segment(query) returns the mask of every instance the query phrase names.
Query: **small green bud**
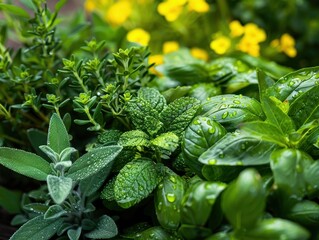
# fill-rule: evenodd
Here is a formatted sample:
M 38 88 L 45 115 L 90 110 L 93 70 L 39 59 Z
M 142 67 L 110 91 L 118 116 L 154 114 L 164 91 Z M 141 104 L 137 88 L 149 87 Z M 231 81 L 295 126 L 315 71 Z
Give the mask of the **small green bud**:
M 92 93 L 88 92 L 90 93 L 80 93 L 78 97 L 75 97 L 75 101 L 84 105 L 88 104 L 88 103 L 90 99 L 90 94 Z
M 63 61 L 64 67 L 62 68 L 69 70 L 74 70 L 75 65 L 75 61 L 70 60 L 66 59 L 61 60 Z

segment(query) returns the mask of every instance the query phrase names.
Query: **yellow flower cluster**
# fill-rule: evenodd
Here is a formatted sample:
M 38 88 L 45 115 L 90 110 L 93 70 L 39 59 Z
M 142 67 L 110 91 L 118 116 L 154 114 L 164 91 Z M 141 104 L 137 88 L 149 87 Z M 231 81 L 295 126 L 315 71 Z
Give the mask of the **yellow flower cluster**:
M 148 45 L 149 42 L 151 38 L 150 34 L 148 32 L 141 28 L 135 28 L 127 33 L 127 39 L 129 42 L 133 42 L 141 45 L 144 46 Z
M 128 0 L 121 0 L 117 2 L 116 2 L 109 7 L 105 14 L 105 18 L 110 24 L 114 26 L 118 26 L 124 23 L 130 16 L 132 12 L 132 3 Z
M 224 54 L 231 49 L 233 43 L 240 38 L 238 43 L 236 45 L 236 49 L 249 54 L 256 57 L 260 55 L 260 43 L 266 40 L 267 37 L 265 31 L 257 26 L 257 25 L 253 23 L 249 23 L 243 26 L 239 21 L 232 21 L 229 25 L 230 37 L 225 36 L 221 35 L 216 37 L 210 44 L 211 49 L 215 51 L 218 54 Z
M 279 52 L 283 52 L 284 53 L 288 56 L 292 58 L 296 56 L 297 55 L 297 51 L 295 47 L 295 41 L 292 36 L 286 33 L 279 38 L 281 39 L 276 39 L 271 42 L 271 46 L 278 50 Z
M 176 20 L 181 14 L 185 8 L 186 7 L 187 7 L 189 11 L 194 11 L 200 13 L 204 13 L 209 11 L 209 4 L 204 0 L 165 0 L 158 5 L 157 9 L 159 13 L 159 14 L 163 15 L 168 22 L 172 22 Z

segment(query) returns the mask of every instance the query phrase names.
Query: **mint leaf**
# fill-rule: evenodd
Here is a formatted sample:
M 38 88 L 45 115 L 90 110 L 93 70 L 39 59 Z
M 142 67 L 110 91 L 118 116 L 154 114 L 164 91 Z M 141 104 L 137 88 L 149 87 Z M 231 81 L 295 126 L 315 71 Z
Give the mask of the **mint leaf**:
M 155 188 L 162 178 L 159 168 L 154 162 L 148 159 L 137 159 L 125 165 L 121 170 L 117 176 L 114 187 L 115 198 L 119 206 L 123 208 L 128 208 L 136 204 L 148 196 Z
M 143 131 L 137 130 L 131 130 L 133 131 L 129 131 L 122 134 L 119 139 L 118 144 L 122 146 L 132 146 L 130 147 L 145 146 L 145 147 L 149 146 L 149 136 L 145 133 Z

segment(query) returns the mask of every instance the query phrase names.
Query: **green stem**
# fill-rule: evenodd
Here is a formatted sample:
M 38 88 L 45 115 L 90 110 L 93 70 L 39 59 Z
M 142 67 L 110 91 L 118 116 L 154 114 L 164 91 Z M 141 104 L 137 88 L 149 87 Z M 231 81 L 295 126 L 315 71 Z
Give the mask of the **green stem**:
M 73 74 L 77 80 L 84 92 L 87 93 L 88 91 L 87 87 L 85 86 L 82 79 L 75 70 L 73 73 Z
M 1 137 L 12 142 L 16 143 L 20 145 L 25 145 L 25 143 L 24 142 L 17 139 L 4 134 L 1 134 L 0 137 Z

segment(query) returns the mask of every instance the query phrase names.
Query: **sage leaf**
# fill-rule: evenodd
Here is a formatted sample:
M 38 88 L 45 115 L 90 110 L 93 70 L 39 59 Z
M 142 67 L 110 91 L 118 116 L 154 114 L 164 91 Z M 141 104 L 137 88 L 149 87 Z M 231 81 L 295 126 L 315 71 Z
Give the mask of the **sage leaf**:
M 118 230 L 116 224 L 112 218 L 106 215 L 103 215 L 103 216 L 99 218 L 96 228 L 92 231 L 88 233 L 85 234 L 85 237 L 95 239 L 108 239 L 114 237 L 118 234 Z
M 23 150 L 4 147 L 0 147 L 0 164 L 18 173 L 34 179 L 41 181 L 46 181 L 47 175 L 51 173 L 51 169 L 50 165 L 47 161 L 40 157 L 32 153 Z
M 121 170 L 117 176 L 114 187 L 115 198 L 118 205 L 124 208 L 128 208 L 136 204 L 148 196 L 156 187 L 162 178 L 159 168 L 154 162 L 148 159 L 137 159 L 125 165 Z
M 58 218 L 67 213 L 60 205 L 53 205 L 51 206 L 47 209 L 47 210 L 44 215 L 44 219 L 54 219 Z
M 60 177 L 52 175 L 48 175 L 47 180 L 47 182 L 49 193 L 51 197 L 54 201 L 55 203 L 60 204 L 67 198 L 70 193 L 72 189 L 72 179 L 68 177 Z
M 75 180 L 81 180 L 86 178 L 98 172 L 105 167 L 110 168 L 112 167 L 113 161 L 121 151 L 123 147 L 115 145 L 113 146 L 107 146 L 94 149 L 85 154 L 79 158 L 75 161 L 67 172 L 67 176 Z
M 80 239 L 81 234 L 82 230 L 82 229 L 83 228 L 79 227 L 76 229 L 69 229 L 67 232 L 67 234 L 70 240 L 76 240 Z
M 60 218 L 54 219 L 46 219 L 41 215 L 30 220 L 19 228 L 11 237 L 10 240 L 18 240 L 37 239 L 48 240 L 52 237 L 54 236 L 57 231 L 57 230 L 62 224 L 64 220 L 64 219 Z
M 65 126 L 62 120 L 57 114 L 53 114 L 50 120 L 48 135 L 47 145 L 57 153 L 59 154 L 66 148 L 70 147 L 70 145 L 69 136 Z

